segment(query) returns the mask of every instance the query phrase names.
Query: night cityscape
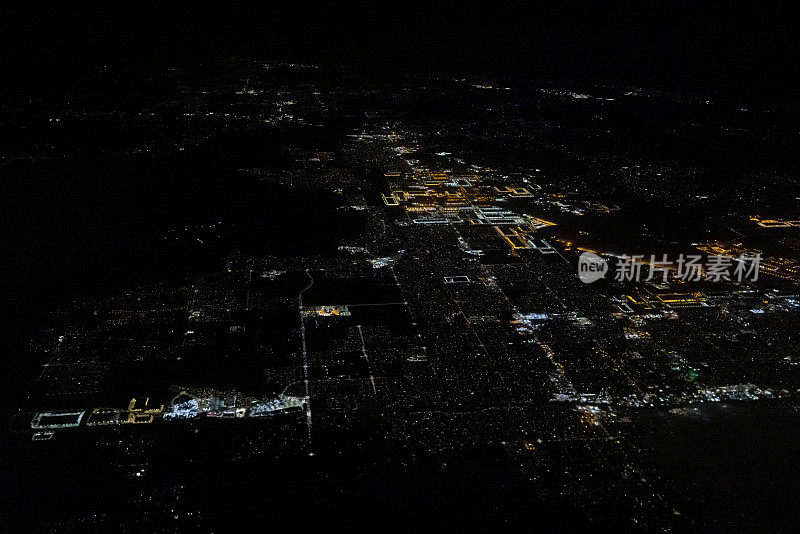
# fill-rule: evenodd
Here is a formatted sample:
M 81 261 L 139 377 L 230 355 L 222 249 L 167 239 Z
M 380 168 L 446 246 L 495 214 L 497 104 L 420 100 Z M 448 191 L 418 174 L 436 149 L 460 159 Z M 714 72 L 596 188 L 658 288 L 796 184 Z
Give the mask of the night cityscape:
M 3 249 L 0 426 L 0 532 L 395 532 L 799 532 L 800 516 L 800 100 L 795 30 L 783 6 L 640 2 L 464 7 L 456 4 L 259 6 L 138 3 L 16 6 L 2 21 L 3 97 L 0 101 L 0 236 Z

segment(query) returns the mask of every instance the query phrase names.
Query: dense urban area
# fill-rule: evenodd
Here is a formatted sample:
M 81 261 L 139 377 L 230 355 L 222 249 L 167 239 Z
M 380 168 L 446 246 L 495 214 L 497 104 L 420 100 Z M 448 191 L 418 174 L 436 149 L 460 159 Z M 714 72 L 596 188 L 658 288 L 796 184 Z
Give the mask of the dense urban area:
M 19 314 L 26 336 L 9 369 L 17 383 L 3 447 L 15 464 L 4 466 L 2 516 L 10 527 L 50 531 L 220 531 L 259 522 L 271 530 L 376 529 L 390 525 L 437 530 L 779 531 L 800 525 L 796 505 L 776 511 L 776 494 L 798 503 L 797 471 L 791 460 L 773 460 L 758 444 L 797 438 L 800 385 L 800 181 L 797 172 L 799 106 L 776 98 L 754 101 L 720 92 L 429 74 L 380 74 L 353 67 L 230 58 L 136 69 L 100 65 L 54 92 L 6 101 L 0 110 L 1 162 L 6 198 L 27 200 L 6 208 L 15 285 L 41 281 Z M 579 275 L 579 258 L 587 252 L 608 262 L 607 276 L 588 284 Z M 732 464 L 714 463 L 719 449 L 749 474 L 722 488 L 713 481 Z M 30 250 L 24 240 L 35 234 L 47 253 Z M 745 410 L 740 428 L 718 422 Z M 92 239 L 89 249 L 73 242 L 75 232 Z

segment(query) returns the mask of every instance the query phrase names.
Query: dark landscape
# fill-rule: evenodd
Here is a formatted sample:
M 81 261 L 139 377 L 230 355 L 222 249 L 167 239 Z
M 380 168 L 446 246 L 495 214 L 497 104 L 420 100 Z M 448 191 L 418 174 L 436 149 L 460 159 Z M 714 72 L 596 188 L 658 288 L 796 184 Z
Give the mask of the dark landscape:
M 796 532 L 800 527 L 800 435 L 800 107 L 796 45 L 784 6 L 638 2 L 464 7 L 455 5 L 266 7 L 135 3 L 71 6 L 42 3 L 9 8 L 2 26 L 4 96 L 0 102 L 1 303 L 0 532 L 501 531 L 582 532 Z

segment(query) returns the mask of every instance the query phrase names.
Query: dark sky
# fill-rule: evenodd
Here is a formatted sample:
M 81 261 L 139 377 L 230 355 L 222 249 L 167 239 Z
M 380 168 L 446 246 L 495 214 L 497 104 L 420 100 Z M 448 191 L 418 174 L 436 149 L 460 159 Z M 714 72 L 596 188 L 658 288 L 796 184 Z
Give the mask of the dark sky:
M 3 8 L 3 64 L 20 80 L 73 62 L 118 61 L 152 62 L 240 54 L 300 61 L 359 63 L 389 69 L 432 71 L 450 70 L 609 82 L 701 86 L 773 90 L 795 89 L 798 85 L 796 34 L 788 3 L 758 3 L 686 1 L 485 2 L 481 5 L 452 2 L 393 2 L 361 3 L 300 1 L 284 2 L 224 2 L 115 0 L 102 2 L 19 2 Z

